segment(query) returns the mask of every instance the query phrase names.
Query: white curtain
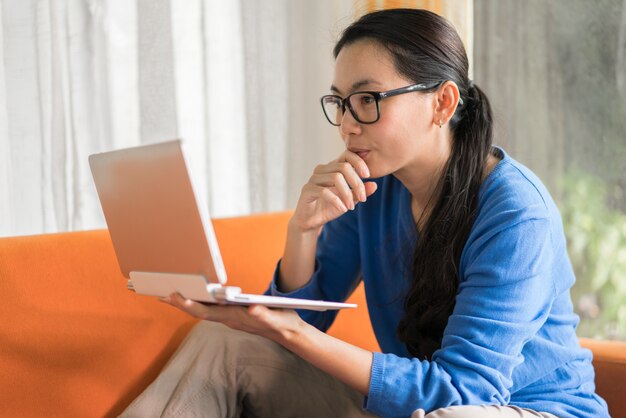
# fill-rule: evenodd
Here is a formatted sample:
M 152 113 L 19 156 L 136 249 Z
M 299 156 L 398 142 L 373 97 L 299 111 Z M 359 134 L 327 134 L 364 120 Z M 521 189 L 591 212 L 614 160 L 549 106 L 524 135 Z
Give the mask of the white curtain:
M 356 16 L 351 0 L 229 0 L 0 0 L 0 236 L 100 228 L 105 226 L 87 163 L 89 153 L 183 137 L 195 183 L 199 184 L 213 216 L 230 216 L 291 208 L 313 167 L 334 157 L 343 149 L 335 129 L 328 125 L 320 111 L 318 97 L 328 91 L 332 78 L 332 45 L 342 28 Z

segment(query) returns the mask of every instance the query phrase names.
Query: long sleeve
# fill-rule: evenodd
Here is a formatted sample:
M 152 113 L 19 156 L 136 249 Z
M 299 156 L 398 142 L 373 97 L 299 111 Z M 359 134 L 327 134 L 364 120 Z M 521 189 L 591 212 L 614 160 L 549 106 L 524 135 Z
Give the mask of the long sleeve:
M 307 284 L 299 289 L 286 293 L 281 292 L 277 286 L 277 282 L 280 265 L 280 260 L 269 288 L 265 293 L 277 296 L 334 301 L 344 302 L 359 284 L 361 270 L 360 262 L 356 212 L 351 211 L 325 225 L 318 239 L 316 254 L 315 271 Z M 324 311 L 298 310 L 299 315 L 307 322 L 325 332 L 332 324 L 338 312 L 334 310 Z
M 464 404 L 509 404 L 513 370 L 523 361 L 522 348 L 537 332 L 545 321 L 554 297 L 554 284 L 550 277 L 553 258 L 549 220 L 529 213 L 508 213 L 502 215 L 512 218 L 503 223 L 504 229 L 491 228 L 466 248 L 464 275 L 457 297 L 455 308 L 446 328 L 441 349 L 435 352 L 431 361 L 404 358 L 391 354 L 375 353 L 369 394 L 366 403 L 367 410 L 383 416 L 409 416 L 413 410 L 420 408 L 429 411 L 442 407 Z

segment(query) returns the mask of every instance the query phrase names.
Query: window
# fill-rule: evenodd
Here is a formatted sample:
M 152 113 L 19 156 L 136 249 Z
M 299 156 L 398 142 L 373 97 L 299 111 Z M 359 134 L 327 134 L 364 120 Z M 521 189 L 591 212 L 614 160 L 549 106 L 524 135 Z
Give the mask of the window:
M 626 0 L 608 0 L 593 2 L 582 0 L 523 1 L 511 0 L 474 0 L 474 80 L 490 97 L 496 118 L 496 142 L 539 175 L 550 190 L 562 212 L 571 259 L 578 281 L 572 290 L 572 299 L 582 320 L 578 330 L 580 336 L 602 338 L 626 339 Z

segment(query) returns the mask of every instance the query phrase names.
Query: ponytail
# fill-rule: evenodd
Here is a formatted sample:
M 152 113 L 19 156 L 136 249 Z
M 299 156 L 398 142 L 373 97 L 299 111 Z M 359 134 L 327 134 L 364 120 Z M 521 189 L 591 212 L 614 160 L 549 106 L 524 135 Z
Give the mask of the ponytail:
M 444 330 L 454 307 L 459 284 L 459 266 L 461 254 L 475 220 L 479 191 L 492 142 L 492 111 L 487 96 L 476 86 L 470 83 L 464 102 L 450 122 L 454 137 L 451 154 L 437 189 L 438 197 L 416 245 L 413 261 L 413 282 L 405 301 L 405 315 L 398 325 L 398 335 L 413 356 L 424 359 L 430 359 L 434 351 L 440 348 Z

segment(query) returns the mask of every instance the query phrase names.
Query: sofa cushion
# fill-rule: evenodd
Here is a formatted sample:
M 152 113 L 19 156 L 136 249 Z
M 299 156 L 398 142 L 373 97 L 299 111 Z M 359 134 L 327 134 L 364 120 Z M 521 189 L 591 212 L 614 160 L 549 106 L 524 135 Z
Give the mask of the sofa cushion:
M 0 406 L 3 416 L 37 417 L 42 416 L 87 417 L 117 416 L 156 376 L 196 321 L 151 297 L 140 296 L 126 290 L 126 280 L 119 271 L 107 230 L 92 231 L 5 238 L 0 238 L 0 294 L 4 297 L 0 306 Z M 241 286 L 245 292 L 260 293 L 265 289 L 283 249 L 289 212 L 216 220 L 214 224 L 231 284 Z M 626 343 L 609 343 L 582 339 L 582 344 L 594 350 L 598 392 L 607 400 L 614 417 L 623 416 L 626 409 Z M 342 311 L 328 333 L 369 350 L 379 350 L 367 314 L 363 287 L 359 286 L 349 301 L 359 304 L 359 309 Z
M 126 282 L 119 270 L 107 231 L 97 231 L 57 234 L 0 239 L 0 294 L 4 295 L 0 315 L 3 319 L 0 331 L 0 370 L 0 389 L 3 413 L 7 416 L 98 416 L 115 415 L 137 395 L 147 382 L 154 378 L 194 322 L 183 314 L 167 307 L 154 298 L 139 297 L 126 290 Z

